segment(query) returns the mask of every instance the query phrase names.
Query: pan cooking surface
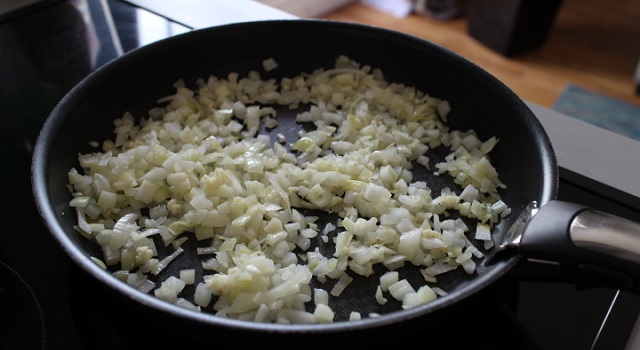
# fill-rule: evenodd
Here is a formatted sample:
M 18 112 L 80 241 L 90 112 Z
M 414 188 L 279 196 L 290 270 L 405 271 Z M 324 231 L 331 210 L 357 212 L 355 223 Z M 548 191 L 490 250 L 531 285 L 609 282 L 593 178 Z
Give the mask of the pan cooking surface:
M 542 203 L 555 196 L 556 178 L 555 162 L 550 145 L 536 119 L 520 100 L 503 85 L 483 71 L 456 55 L 432 44 L 402 34 L 357 25 L 305 20 L 301 21 L 274 21 L 232 25 L 197 31 L 139 49 L 111 63 L 81 83 L 60 103 L 44 127 L 34 158 L 34 187 L 40 209 L 51 230 L 76 262 L 118 290 L 131 292 L 115 284 L 106 273 L 94 267 L 85 256 L 97 254 L 96 247 L 77 235 L 71 227 L 76 223 L 73 213 L 68 207 L 69 195 L 66 188 L 66 172 L 76 164 L 78 152 L 86 152 L 88 140 L 110 138 L 113 119 L 129 109 L 134 115 L 142 115 L 154 105 L 157 98 L 171 93 L 173 81 L 184 79 L 187 84 L 210 74 L 222 76 L 231 71 L 244 72 L 257 67 L 264 58 L 273 57 L 283 68 L 272 74 L 290 75 L 316 68 L 330 66 L 338 55 L 345 54 L 362 63 L 381 68 L 388 81 L 403 82 L 435 96 L 449 100 L 454 109 L 450 117 L 452 127 L 463 130 L 474 129 L 483 139 L 495 134 L 501 140 L 492 155 L 492 160 L 507 188 L 503 198 L 515 211 L 495 228 L 496 240 L 504 233 L 523 205 L 534 199 Z M 517 262 L 513 259 L 486 268 L 479 261 L 477 274 L 468 277 L 461 270 L 439 278 L 439 284 L 451 294 L 432 303 L 403 313 L 399 318 L 411 318 L 432 312 L 463 299 L 500 277 Z M 398 305 L 379 307 L 370 291 L 377 283 L 377 279 L 362 279 L 363 288 L 349 288 L 341 300 L 348 308 L 336 305 L 333 310 L 365 309 L 376 312 L 386 312 Z M 279 111 L 279 132 L 297 133 L 299 126 L 292 121 L 292 113 Z M 452 184 L 425 174 L 420 174 L 435 190 Z M 170 265 L 158 278 L 177 273 L 181 265 Z M 401 272 L 414 281 L 422 279 L 416 269 Z M 156 302 L 144 296 L 134 296 L 135 300 L 156 306 Z M 378 322 L 394 322 L 393 316 Z M 200 258 L 188 255 L 186 260 Z M 323 221 L 336 218 L 323 216 Z M 380 52 L 394 53 L 391 57 Z M 186 244 L 196 244 L 193 239 Z

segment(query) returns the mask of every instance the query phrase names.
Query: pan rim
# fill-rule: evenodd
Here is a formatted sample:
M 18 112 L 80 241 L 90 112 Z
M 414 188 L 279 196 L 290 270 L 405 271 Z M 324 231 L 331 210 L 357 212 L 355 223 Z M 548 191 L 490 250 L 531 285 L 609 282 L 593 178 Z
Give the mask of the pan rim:
M 449 296 L 439 298 L 432 302 L 415 308 L 389 313 L 377 318 L 364 318 L 358 321 L 340 322 L 307 325 L 303 324 L 286 325 L 235 320 L 215 316 L 209 313 L 199 313 L 187 310 L 160 300 L 150 294 L 132 293 L 132 288 L 114 278 L 109 272 L 102 269 L 88 259 L 69 238 L 65 230 L 56 219 L 56 213 L 48 197 L 47 184 L 47 146 L 63 122 L 65 115 L 87 92 L 83 89 L 108 75 L 112 68 L 160 48 L 170 42 L 186 39 L 196 41 L 214 34 L 224 36 L 224 32 L 239 30 L 250 31 L 267 26 L 287 26 L 298 27 L 323 25 L 340 31 L 365 32 L 369 35 L 376 34 L 404 40 L 407 45 L 415 46 L 428 45 L 439 54 L 460 59 L 477 75 L 494 83 L 504 97 L 519 103 L 520 112 L 525 115 L 532 114 L 524 102 L 519 99 L 512 91 L 490 74 L 461 56 L 439 45 L 411 35 L 373 26 L 351 23 L 311 19 L 285 19 L 235 23 L 195 30 L 135 49 L 95 70 L 74 87 L 57 105 L 43 126 L 35 146 L 32 161 L 32 186 L 38 209 L 46 225 L 68 256 L 87 273 L 118 293 L 139 303 L 184 319 L 195 320 L 203 324 L 271 333 L 291 334 L 296 333 L 327 333 L 371 329 L 418 318 L 436 312 L 471 296 L 500 278 L 520 262 L 517 257 L 501 262 L 499 268 L 493 269 L 464 288 Z M 546 186 L 541 196 L 543 204 L 556 197 L 557 189 L 557 167 L 550 142 L 547 140 L 540 149 L 545 159 L 542 170 Z M 538 124 L 538 129 L 543 130 L 537 118 L 526 118 L 527 123 Z

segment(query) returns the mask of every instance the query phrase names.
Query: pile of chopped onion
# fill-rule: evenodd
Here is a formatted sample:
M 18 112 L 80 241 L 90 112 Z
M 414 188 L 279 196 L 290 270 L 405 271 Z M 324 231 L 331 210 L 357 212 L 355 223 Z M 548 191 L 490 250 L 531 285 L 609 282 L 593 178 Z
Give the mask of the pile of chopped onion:
M 374 265 L 382 265 L 390 271 L 382 276 L 375 298 L 382 305 L 391 297 L 401 301 L 404 309 L 430 302 L 447 291 L 429 285 L 437 282 L 438 275 L 459 268 L 472 275 L 483 250 L 492 248 L 491 227 L 511 211 L 497 193 L 504 187 L 487 156 L 499 140 L 492 138 L 482 142 L 473 131 L 450 131 L 445 121 L 451 108 L 448 102 L 401 84 L 386 82 L 381 71 L 339 56 L 335 68 L 274 80 L 262 80 L 257 70 L 241 78 L 237 73 L 197 81 L 196 90 L 188 89 L 182 81 L 176 83 L 176 94 L 159 99 L 161 104 L 137 123 L 128 112 L 114 122 L 115 139 L 102 142 L 101 150 L 79 156 L 80 169 L 71 169 L 68 178 L 78 219 L 77 231 L 102 247 L 103 256 L 92 260 L 113 270 L 114 275 L 139 290 L 176 305 L 221 316 L 260 322 L 297 323 L 322 323 L 336 321 L 330 302 L 348 288 L 354 274 L 372 277 Z M 261 126 L 277 127 L 276 105 L 303 109 L 296 121 L 314 124 L 313 130 L 300 132 L 296 141 L 279 134 L 276 142 L 258 132 Z M 151 281 L 167 266 L 180 259 L 188 231 L 199 241 L 197 252 L 205 275 L 196 275 L 196 267 L 183 267 L 179 274 L 156 282 Z M 413 170 L 417 165 L 436 175 L 449 174 L 458 186 L 433 193 L 424 181 L 413 181 Z M 421 270 L 425 282 L 418 287 L 399 277 L 396 269 L 409 264 Z M 319 227 L 316 217 L 302 215 L 303 209 L 319 210 L 339 216 L 337 223 Z M 449 148 L 450 155 L 429 170 L 429 151 L 440 146 Z M 322 244 L 334 247 L 332 255 L 325 255 L 311 243 L 319 237 Z M 311 281 L 337 281 L 329 290 L 310 286 Z M 272 58 L 262 62 L 265 70 L 278 69 L 278 64 Z M 160 257 L 156 245 L 159 241 L 173 252 Z M 352 311 L 349 320 L 375 316 Z M 195 284 L 195 295 L 184 295 L 184 286 Z M 462 218 L 473 219 L 478 225 L 470 229 Z M 484 245 L 478 249 L 471 240 Z

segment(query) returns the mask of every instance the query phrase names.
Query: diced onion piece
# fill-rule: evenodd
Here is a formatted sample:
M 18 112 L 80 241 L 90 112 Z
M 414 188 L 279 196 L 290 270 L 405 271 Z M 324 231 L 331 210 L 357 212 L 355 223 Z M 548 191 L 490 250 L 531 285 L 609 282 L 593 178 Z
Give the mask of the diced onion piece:
M 168 256 L 163 259 L 156 265 L 152 271 L 153 274 L 156 275 L 160 273 L 168 264 L 174 260 L 184 251 L 182 248 L 178 248 Z
M 323 289 L 318 288 L 314 288 L 314 301 L 316 305 L 321 304 L 328 305 L 329 303 L 329 295 L 327 291 Z
M 183 298 L 177 298 L 177 299 L 174 304 L 183 308 L 189 309 L 190 310 L 199 312 L 201 311 L 200 306 L 195 305 L 189 301 Z
M 347 275 L 341 275 L 339 279 L 330 292 L 331 295 L 338 297 L 347 286 L 352 282 L 353 278 Z
M 389 286 L 389 291 L 394 298 L 398 300 L 402 300 L 405 295 L 409 293 L 415 293 L 415 290 L 413 288 L 406 279 L 403 279 Z
M 388 300 L 384 297 L 382 289 L 379 285 L 376 289 L 375 297 L 377 302 L 381 305 L 382 305 L 386 304 Z
M 201 282 L 196 285 L 194 300 L 196 304 L 202 307 L 207 307 L 212 299 L 212 295 L 211 290 L 207 287 L 205 283 Z
M 319 323 L 328 323 L 333 322 L 333 321 L 335 314 L 331 308 L 327 305 L 323 304 L 316 304 L 316 307 L 314 311 L 314 315 Z
M 491 236 L 491 232 L 489 227 L 487 224 L 479 223 L 478 223 L 476 227 L 476 231 L 475 238 L 479 240 L 488 241 L 492 239 Z
M 265 70 L 266 71 L 270 71 L 278 67 L 278 63 L 272 58 L 269 58 L 262 61 L 263 67 Z
M 178 299 L 178 295 L 182 290 L 185 286 L 185 282 L 174 276 L 171 276 L 162 282 L 159 288 L 154 291 L 155 296 L 163 300 L 167 301 L 171 303 L 175 303 Z
M 181 270 L 179 273 L 179 278 L 185 282 L 187 284 L 193 284 L 195 281 L 195 269 L 184 269 L 186 270 Z
M 380 286 L 382 291 L 388 291 L 390 286 L 395 283 L 399 281 L 399 275 L 397 271 L 390 271 L 383 274 L 380 278 Z
M 360 320 L 361 318 L 361 314 L 358 312 L 352 311 L 349 315 L 349 321 L 353 321 Z

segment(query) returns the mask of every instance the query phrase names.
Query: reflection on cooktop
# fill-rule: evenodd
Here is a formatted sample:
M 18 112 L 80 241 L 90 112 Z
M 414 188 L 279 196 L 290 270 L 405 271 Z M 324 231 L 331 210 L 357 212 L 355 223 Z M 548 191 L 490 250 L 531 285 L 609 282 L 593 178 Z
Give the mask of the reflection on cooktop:
M 28 349 L 45 348 L 45 335 L 46 331 L 44 319 L 43 310 L 37 296 L 29 283 L 21 274 L 4 262 L 0 260 L 0 314 L 3 320 L 3 327 L 0 327 L 0 339 L 3 339 L 2 346 L 7 349 L 16 349 L 21 348 Z
M 143 307 L 131 304 L 133 300 L 125 300 L 109 290 L 103 285 L 79 269 L 72 266 L 70 278 L 70 290 L 72 314 L 83 343 L 89 348 L 99 350 L 117 349 L 122 350 L 137 349 L 141 346 L 148 348 L 159 348 L 166 344 L 168 339 L 178 339 L 182 347 L 209 348 L 213 347 L 242 349 L 247 347 L 242 345 L 262 342 L 257 336 L 244 340 L 229 336 L 228 332 L 211 327 L 205 328 L 193 328 L 189 325 L 174 327 L 169 315 L 155 316 Z M 518 285 L 514 281 L 502 283 L 497 283 L 484 291 L 464 302 L 460 307 L 447 309 L 445 313 L 439 314 L 437 323 L 430 322 L 424 327 L 420 327 L 420 320 L 410 324 L 399 335 L 404 343 L 412 340 L 425 343 L 434 348 L 445 348 L 452 347 L 501 350 L 513 349 L 532 350 L 543 350 L 517 318 L 515 308 L 517 303 Z M 314 344 L 308 343 L 303 346 L 308 349 L 326 348 L 332 344 L 349 343 L 350 349 L 371 348 L 370 344 L 365 347 L 353 343 L 353 334 L 332 334 L 329 343 Z M 366 336 L 376 338 L 376 344 L 381 347 L 397 346 L 399 340 L 382 335 L 374 335 L 377 330 L 371 330 Z M 286 335 L 280 339 L 282 343 L 287 343 Z

